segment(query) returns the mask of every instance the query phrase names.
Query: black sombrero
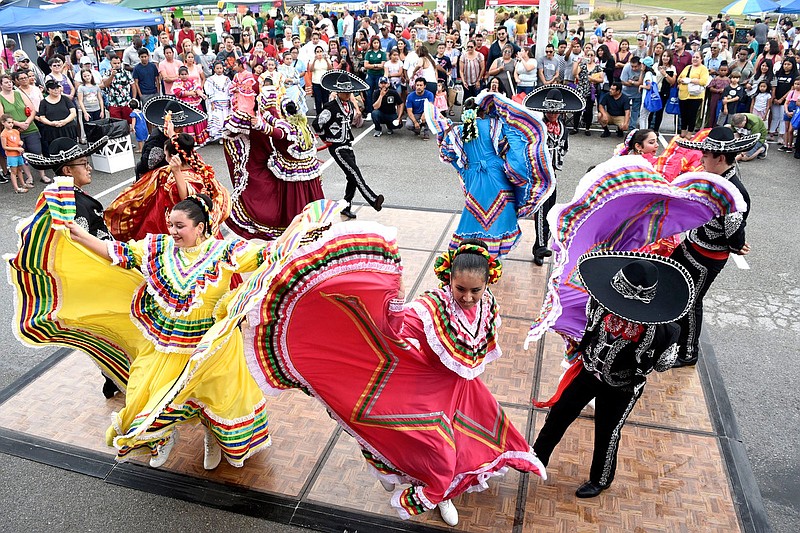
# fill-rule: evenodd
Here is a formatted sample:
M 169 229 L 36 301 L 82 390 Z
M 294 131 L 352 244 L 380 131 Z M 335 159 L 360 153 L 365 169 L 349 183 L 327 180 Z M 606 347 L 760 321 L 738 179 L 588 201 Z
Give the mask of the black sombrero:
M 529 93 L 523 102 L 525 106 L 532 110 L 544 113 L 573 113 L 578 112 L 584 109 L 586 105 L 585 101 L 578 93 L 575 89 L 564 85 L 543 85 Z
M 712 128 L 707 137 L 701 141 L 694 141 L 679 139 L 676 141 L 678 145 L 686 148 L 703 151 L 722 153 L 738 153 L 747 151 L 755 145 L 760 136 L 759 134 L 743 135 L 737 138 L 731 128 L 722 126 Z
M 165 114 L 171 111 L 172 115 L 172 122 L 175 127 L 184 127 L 193 125 L 208 119 L 206 114 L 182 102 L 174 96 L 165 95 L 161 95 L 152 98 L 145 103 L 143 109 L 143 113 L 147 122 L 155 126 L 163 127 Z
M 321 79 L 320 84 L 327 90 L 333 92 L 346 92 L 351 93 L 367 91 L 370 87 L 367 83 L 354 75 L 344 70 L 334 69 L 325 73 Z
M 49 145 L 50 156 L 29 153 L 24 153 L 23 155 L 27 163 L 36 169 L 42 170 L 47 169 L 56 169 L 70 162 L 97 152 L 108 143 L 109 137 L 105 136 L 93 143 L 85 147 L 81 147 L 75 139 L 64 137 L 56 138 Z
M 694 284 L 687 270 L 675 261 L 662 256 L 637 252 L 626 252 L 596 252 L 583 255 L 578 261 L 578 270 L 583 283 L 590 295 L 604 307 L 616 315 L 632 322 L 643 324 L 659 324 L 673 322 L 684 316 L 694 302 L 695 294 Z

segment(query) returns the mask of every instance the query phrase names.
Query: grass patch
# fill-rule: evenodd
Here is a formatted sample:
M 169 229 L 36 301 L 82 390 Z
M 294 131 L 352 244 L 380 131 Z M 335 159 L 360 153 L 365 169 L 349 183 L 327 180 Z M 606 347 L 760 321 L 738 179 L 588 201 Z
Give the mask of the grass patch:
M 622 2 L 620 7 L 625 10 L 633 6 L 645 6 L 659 8 L 667 8 L 682 11 L 704 14 L 710 14 L 715 17 L 718 12 L 724 7 L 729 4 L 732 0 L 670 0 L 666 2 L 663 0 L 636 0 L 632 1 L 626 0 Z

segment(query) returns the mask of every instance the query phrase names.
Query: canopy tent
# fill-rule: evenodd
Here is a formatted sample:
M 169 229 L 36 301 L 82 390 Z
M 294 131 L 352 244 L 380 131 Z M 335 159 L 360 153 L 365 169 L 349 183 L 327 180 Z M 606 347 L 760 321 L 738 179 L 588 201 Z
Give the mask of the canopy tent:
M 218 6 L 218 0 L 123 0 L 117 5 L 119 6 L 134 9 L 152 9 L 176 7 L 195 6 Z M 267 4 L 274 3 L 274 0 L 234 0 L 223 2 L 226 4 Z
M 42 10 L 10 27 L 0 26 L 0 31 L 11 31 L 19 33 L 28 33 L 48 31 L 59 31 L 110 28 L 123 28 L 163 24 L 164 20 L 160 15 L 152 13 L 144 13 L 123 7 L 115 6 L 92 0 L 73 0 L 63 5 L 52 9 Z
M 735 0 L 735 1 L 721 9 L 721 12 L 730 15 L 743 15 L 766 12 L 770 12 L 778 10 L 780 6 L 779 4 L 771 0 Z
M 778 3 L 780 7 L 778 10 L 781 14 L 800 14 L 800 0 L 779 0 Z
M 29 8 L 12 6 L 10 7 L 6 7 L 0 10 L 0 30 L 4 33 L 17 33 L 16 27 L 19 22 L 27 19 L 33 16 L 35 17 L 44 12 L 35 8 Z

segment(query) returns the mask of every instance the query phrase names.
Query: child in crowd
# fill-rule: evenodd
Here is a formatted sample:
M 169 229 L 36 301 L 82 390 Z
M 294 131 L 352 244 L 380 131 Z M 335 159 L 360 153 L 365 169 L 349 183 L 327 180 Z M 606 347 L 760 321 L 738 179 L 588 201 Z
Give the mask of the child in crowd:
M 798 108 L 800 105 L 800 77 L 796 77 L 793 81 L 792 89 L 787 94 L 785 98 L 784 109 L 784 114 L 783 118 L 785 123 L 784 145 L 777 149 L 783 151 L 790 152 L 794 150 L 794 143 L 793 128 L 791 124 L 794 114 L 798 113 Z
M 750 112 L 768 124 L 769 116 L 769 111 L 772 106 L 772 91 L 768 81 L 763 81 L 758 82 L 758 88 L 755 95 L 753 95 L 753 99 L 750 103 Z
M 257 86 L 258 83 L 251 72 L 247 70 L 245 66 L 246 60 L 239 58 L 234 65 L 234 70 L 235 74 L 230 89 L 232 101 L 233 112 L 241 112 L 253 117 L 255 116 L 255 101 Z
M 710 93 L 709 102 L 709 117 L 708 126 L 715 127 L 718 116 L 721 112 L 722 106 L 721 102 L 724 90 L 730 83 L 730 79 L 728 76 L 729 68 L 726 62 L 722 62 L 718 69 L 718 75 L 714 77 L 707 87 Z
M 173 95 L 183 102 L 196 109 L 202 111 L 201 103 L 206 96 L 197 80 L 189 77 L 188 68 L 185 66 L 181 66 L 178 71 L 179 79 L 175 81 L 172 87 Z M 183 127 L 183 132 L 193 135 L 196 147 L 200 147 L 206 144 L 209 139 L 208 127 L 206 120 L 195 124 Z
M 434 101 L 434 106 L 443 116 L 447 116 L 448 112 L 448 101 L 447 96 L 448 96 L 446 84 L 444 80 L 440 79 L 438 80 L 437 91 Z
M 33 188 L 33 183 L 24 181 L 22 175 L 22 168 L 25 163 L 23 157 L 23 146 L 19 131 L 14 128 L 14 120 L 12 116 L 8 114 L 3 114 L 0 120 L 2 120 L 3 130 L 0 134 L 0 143 L 6 154 L 7 164 L 10 170 L 11 177 L 15 193 L 27 193 L 29 188 Z
M 129 104 L 129 108 L 132 110 L 130 115 L 132 120 L 131 127 L 131 131 L 135 134 L 135 138 L 137 143 L 137 148 L 136 153 L 141 153 L 143 148 L 143 143 L 147 140 L 149 133 L 147 124 L 139 102 L 137 99 L 132 99 Z
M 207 78 L 204 87 L 205 92 L 208 98 L 207 102 L 209 114 L 209 133 L 212 140 L 222 142 L 223 126 L 225 120 L 230 112 L 231 104 L 230 89 L 231 81 L 228 77 L 224 75 L 224 65 L 220 62 L 216 62 L 214 65 L 213 75 Z
M 77 95 L 78 104 L 82 114 L 84 124 L 89 121 L 94 121 L 103 118 L 105 111 L 103 99 L 100 89 L 96 84 L 93 74 L 91 70 L 80 70 L 81 85 L 78 86 Z
M 723 126 L 727 124 L 729 115 L 736 114 L 738 104 L 744 96 L 744 86 L 740 85 L 741 73 L 735 70 L 730 76 L 730 84 L 723 90 L 722 97 L 722 111 L 717 121 L 716 125 Z

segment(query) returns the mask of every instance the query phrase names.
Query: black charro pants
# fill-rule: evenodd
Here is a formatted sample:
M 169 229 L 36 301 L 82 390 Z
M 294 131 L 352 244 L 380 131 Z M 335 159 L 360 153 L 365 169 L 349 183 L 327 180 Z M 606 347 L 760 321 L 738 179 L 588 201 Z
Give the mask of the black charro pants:
M 596 398 L 595 407 L 595 431 L 593 456 L 589 480 L 598 485 L 607 486 L 613 481 L 617 463 L 617 455 L 622 427 L 644 389 L 644 382 L 632 388 L 612 387 L 599 379 L 584 367 L 563 392 L 560 398 L 552 407 L 542 428 L 539 433 L 533 446 L 535 453 L 546 467 L 555 447 L 560 441 L 568 428 L 572 424 L 592 398 Z
M 374 207 L 377 196 L 368 186 L 364 180 L 357 165 L 354 152 L 350 144 L 332 144 L 329 148 L 332 157 L 344 173 L 347 181 L 344 198 L 348 203 L 352 203 L 357 188 L 368 203 Z
M 670 257 L 679 263 L 687 269 L 695 285 L 696 295 L 693 307 L 677 322 L 681 329 L 679 340 L 679 351 L 678 358 L 684 360 L 696 358 L 699 351 L 699 340 L 703 318 L 703 300 L 711 285 L 727 263 L 727 259 L 723 260 L 713 259 L 705 256 L 700 253 L 684 240 L 673 252 Z

